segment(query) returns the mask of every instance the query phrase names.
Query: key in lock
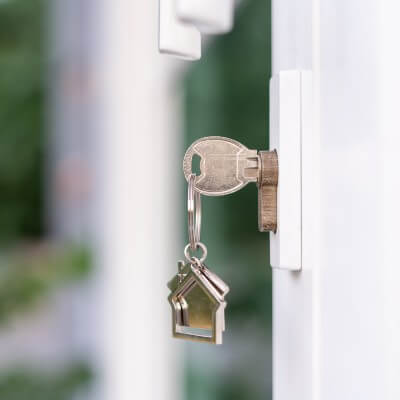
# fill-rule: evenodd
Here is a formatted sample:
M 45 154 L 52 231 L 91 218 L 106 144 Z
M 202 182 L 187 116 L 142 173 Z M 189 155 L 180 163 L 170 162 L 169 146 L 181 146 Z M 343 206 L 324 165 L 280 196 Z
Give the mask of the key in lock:
M 222 196 L 236 192 L 251 182 L 256 182 L 258 186 L 259 231 L 264 232 L 271 231 L 275 232 L 277 228 L 277 196 L 278 174 L 278 160 L 276 151 L 264 151 L 250 150 L 241 143 L 229 138 L 217 136 L 209 136 L 197 140 L 188 148 L 183 161 L 184 174 L 187 180 L 192 173 L 193 156 L 200 156 L 200 175 L 196 176 L 194 183 L 194 189 L 200 193 L 209 196 Z
M 232 139 L 218 136 L 211 136 L 202 138 L 196 141 L 190 146 L 185 155 L 183 163 L 184 174 L 187 180 L 192 172 L 192 162 L 194 155 L 200 156 L 200 167 L 201 173 L 196 178 L 194 186 L 199 193 L 210 196 L 221 196 L 236 192 L 242 188 L 250 182 L 257 182 L 259 177 L 259 158 L 257 150 L 250 150 L 240 143 Z

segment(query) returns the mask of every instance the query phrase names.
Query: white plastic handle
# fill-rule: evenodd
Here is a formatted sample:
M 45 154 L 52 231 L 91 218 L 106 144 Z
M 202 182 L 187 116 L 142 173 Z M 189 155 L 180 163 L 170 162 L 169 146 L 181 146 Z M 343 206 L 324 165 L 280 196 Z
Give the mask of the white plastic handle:
M 176 56 L 177 57 L 192 60 L 197 60 L 201 58 L 201 35 L 197 27 L 189 23 L 184 22 L 178 18 L 176 6 L 177 8 L 176 0 L 159 0 L 160 9 L 159 20 L 159 48 L 160 52 Z
M 202 33 L 214 34 L 225 33 L 231 30 L 233 24 L 234 4 L 234 0 L 176 0 L 177 12 L 178 18 L 183 22 L 192 24 L 198 28 Z

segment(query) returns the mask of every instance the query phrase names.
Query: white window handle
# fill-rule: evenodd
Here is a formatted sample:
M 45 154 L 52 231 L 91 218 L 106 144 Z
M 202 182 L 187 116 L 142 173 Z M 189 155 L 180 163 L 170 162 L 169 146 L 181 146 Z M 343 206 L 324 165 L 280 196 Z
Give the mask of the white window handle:
M 180 20 L 177 15 L 176 0 L 159 0 L 160 9 L 159 20 L 159 46 L 160 52 L 173 55 L 177 57 L 192 60 L 197 60 L 201 58 L 201 35 L 197 27 L 193 25 Z
M 176 0 L 177 12 L 177 16 L 181 21 L 192 24 L 198 28 L 202 33 L 216 34 L 225 33 L 231 30 L 233 23 L 234 4 L 233 0 Z
M 197 60 L 201 58 L 201 33 L 211 33 L 215 34 L 228 32 L 232 28 L 233 22 L 234 4 L 234 0 L 159 0 L 160 7 L 159 24 L 159 46 L 160 52 L 191 60 Z

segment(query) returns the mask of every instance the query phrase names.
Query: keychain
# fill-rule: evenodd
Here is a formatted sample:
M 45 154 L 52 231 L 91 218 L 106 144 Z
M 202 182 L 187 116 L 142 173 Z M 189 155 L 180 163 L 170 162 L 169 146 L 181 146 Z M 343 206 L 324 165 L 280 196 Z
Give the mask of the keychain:
M 188 230 L 189 242 L 183 251 L 187 262 L 178 261 L 178 273 L 168 284 L 171 293 L 168 299 L 172 309 L 172 331 L 174 337 L 190 340 L 206 342 L 217 344 L 222 344 L 222 335 L 225 329 L 225 319 L 224 314 L 226 305 L 225 296 L 229 291 L 227 284 L 207 267 L 204 263 L 207 256 L 207 248 L 201 241 L 201 197 L 199 192 L 195 190 L 194 185 L 196 175 L 190 174 L 188 178 L 188 195 L 187 199 L 188 213 Z M 198 250 L 202 250 L 202 256 L 198 258 L 190 254 Z

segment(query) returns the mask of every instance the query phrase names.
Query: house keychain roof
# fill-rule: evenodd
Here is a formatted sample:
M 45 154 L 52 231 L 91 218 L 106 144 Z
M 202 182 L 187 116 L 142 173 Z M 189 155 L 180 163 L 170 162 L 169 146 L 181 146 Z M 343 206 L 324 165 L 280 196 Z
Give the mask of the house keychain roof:
M 215 274 L 204 265 L 190 264 L 178 263 L 179 273 L 169 282 L 168 286 L 172 292 L 168 299 L 172 307 L 173 319 L 173 337 L 218 344 L 222 344 L 222 334 L 225 329 L 225 323 L 224 312 L 226 305 L 224 298 L 229 291 L 229 287 Z

